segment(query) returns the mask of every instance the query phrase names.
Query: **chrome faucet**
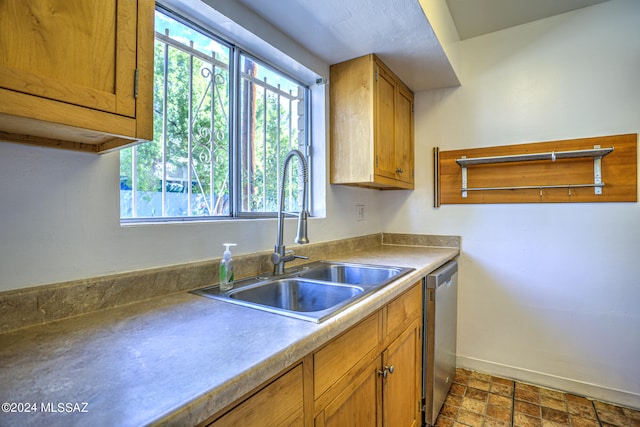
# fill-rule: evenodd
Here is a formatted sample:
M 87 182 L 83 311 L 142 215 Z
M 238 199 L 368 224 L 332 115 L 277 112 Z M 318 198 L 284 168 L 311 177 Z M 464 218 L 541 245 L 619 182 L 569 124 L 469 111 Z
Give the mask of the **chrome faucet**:
M 274 275 L 279 275 L 284 273 L 284 264 L 297 258 L 304 259 L 308 259 L 307 257 L 295 255 L 293 251 L 286 251 L 283 243 L 284 209 L 284 185 L 287 172 L 287 168 L 291 159 L 297 155 L 301 165 L 301 174 L 303 178 L 303 197 L 298 219 L 298 226 L 297 235 L 294 242 L 298 244 L 305 244 L 310 242 L 307 236 L 307 221 L 308 213 L 306 210 L 307 200 L 308 170 L 306 161 L 303 154 L 298 150 L 293 149 L 289 152 L 285 159 L 282 172 L 279 196 L 279 202 L 277 241 L 271 259 L 274 265 Z

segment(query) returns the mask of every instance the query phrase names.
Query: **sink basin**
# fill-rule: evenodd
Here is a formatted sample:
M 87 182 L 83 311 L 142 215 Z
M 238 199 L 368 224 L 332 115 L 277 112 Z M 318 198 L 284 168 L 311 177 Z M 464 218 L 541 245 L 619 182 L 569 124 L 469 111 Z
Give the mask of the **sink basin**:
M 364 291 L 361 287 L 311 281 L 298 278 L 288 278 L 274 281 L 229 292 L 228 296 L 233 299 L 299 312 L 311 312 L 325 310 L 353 297 L 358 295 Z
M 374 285 L 387 282 L 393 279 L 402 272 L 401 268 L 381 266 L 362 265 L 343 263 L 329 263 L 321 262 L 319 267 L 315 268 L 311 268 L 307 271 L 300 273 L 300 277 L 325 281 L 357 285 Z
M 405 268 L 375 265 L 318 261 L 304 266 L 299 269 L 280 276 L 267 275 L 236 281 L 232 290 L 222 292 L 217 285 L 191 291 L 195 294 L 235 304 L 296 318 L 319 323 L 334 315 L 412 270 L 411 268 Z

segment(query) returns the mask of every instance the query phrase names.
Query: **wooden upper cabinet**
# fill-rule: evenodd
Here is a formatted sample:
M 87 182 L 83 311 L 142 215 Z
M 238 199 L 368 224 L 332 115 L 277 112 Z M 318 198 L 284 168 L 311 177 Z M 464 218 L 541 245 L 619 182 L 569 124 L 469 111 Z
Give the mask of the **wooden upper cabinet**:
M 386 189 L 414 189 L 413 94 L 385 64 L 376 55 L 371 54 L 331 66 L 330 83 L 331 150 L 331 183 Z
M 152 106 L 153 70 L 154 2 L 150 0 L 47 0 L 3 0 L 0 4 L 0 99 L 0 141 L 9 141 L 94 152 L 101 152 L 136 142 L 153 139 Z

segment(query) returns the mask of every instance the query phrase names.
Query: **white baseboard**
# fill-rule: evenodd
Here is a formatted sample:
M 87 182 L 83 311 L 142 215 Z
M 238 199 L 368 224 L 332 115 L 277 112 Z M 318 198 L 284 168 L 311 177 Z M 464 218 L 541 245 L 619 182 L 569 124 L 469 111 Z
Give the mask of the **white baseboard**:
M 457 365 L 458 367 L 533 384 L 574 394 L 635 409 L 640 411 L 640 394 L 627 391 L 614 389 L 595 384 L 584 382 L 577 380 L 507 365 L 461 355 L 457 355 Z

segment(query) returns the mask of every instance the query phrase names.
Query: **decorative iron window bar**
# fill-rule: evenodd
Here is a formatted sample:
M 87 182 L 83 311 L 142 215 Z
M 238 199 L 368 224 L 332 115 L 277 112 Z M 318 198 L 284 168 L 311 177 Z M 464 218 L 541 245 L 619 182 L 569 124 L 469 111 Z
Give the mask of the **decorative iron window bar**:
M 194 126 L 197 115 L 203 107 L 207 97 L 211 97 L 210 102 L 223 105 L 219 85 L 225 83 L 225 79 L 218 71 L 228 72 L 229 64 L 216 58 L 216 53 L 206 54 L 194 48 L 192 40 L 188 45 L 171 38 L 169 30 L 165 29 L 164 33 L 155 31 L 155 40 L 162 44 L 163 59 L 162 100 L 162 135 L 161 142 L 163 146 L 162 154 L 161 203 L 162 212 L 161 217 L 167 217 L 167 203 L 168 183 L 172 181 L 168 176 L 166 167 L 168 160 L 166 153 L 167 141 L 166 127 L 167 123 L 168 97 L 167 92 L 169 83 L 167 79 L 169 63 L 169 56 L 168 49 L 173 48 L 188 55 L 188 60 L 183 66 L 187 67 L 189 76 L 188 87 L 188 148 L 187 152 L 188 160 L 187 176 L 184 182 L 188 199 L 186 217 L 193 216 L 192 208 L 194 198 L 193 187 L 197 187 L 200 194 L 205 195 L 201 199 L 208 215 L 220 215 L 223 209 L 220 205 L 224 199 L 213 191 L 215 181 L 213 169 L 215 161 L 217 145 L 225 142 L 213 140 L 218 136 L 214 127 L 213 108 L 209 127 L 201 130 L 202 135 L 206 136 L 204 141 L 197 141 L 194 137 Z M 208 185 L 203 183 L 198 173 L 195 169 L 194 158 L 196 148 L 201 150 L 200 159 L 207 160 L 211 165 L 209 180 L 210 192 L 204 188 Z M 194 108 L 194 90 L 193 86 L 196 68 L 194 64 L 194 58 L 202 61 L 203 67 L 199 70 L 202 78 L 207 81 L 207 86 Z M 135 193 L 137 176 L 137 170 L 134 166 L 132 175 L 134 194 L 132 198 L 132 209 L 134 218 L 138 218 Z M 225 122 L 228 122 L 228 112 L 221 106 L 222 113 L 225 117 Z M 136 151 L 133 150 L 133 164 L 136 164 Z
M 213 172 L 216 144 L 214 137 L 218 136 L 213 126 L 213 117 L 211 117 L 211 128 L 206 130 L 209 136 L 208 140 L 201 142 L 197 142 L 193 140 L 195 118 L 205 102 L 205 97 L 210 96 L 210 102 L 218 103 L 225 117 L 224 121 L 228 122 L 228 112 L 224 106 L 218 86 L 226 83 L 223 76 L 217 74 L 218 69 L 224 72 L 229 72 L 229 64 L 216 58 L 215 53 L 209 55 L 194 48 L 192 44 L 188 45 L 174 39 L 170 36 L 168 28 L 164 33 L 155 31 L 155 39 L 162 44 L 165 57 L 163 88 L 163 110 L 167 111 L 167 48 L 171 47 L 189 55 L 185 65 L 189 70 L 189 98 L 188 165 L 187 190 L 189 202 L 187 216 L 191 216 L 192 196 L 192 186 L 196 185 L 202 194 L 207 194 L 196 170 L 193 159 L 197 147 L 205 152 L 200 156 L 211 161 L 211 187 L 214 180 Z M 250 84 L 262 88 L 264 103 L 269 94 L 273 94 L 279 100 L 283 98 L 289 103 L 289 111 L 292 111 L 291 103 L 304 99 L 304 95 L 283 90 L 279 87 L 257 78 L 244 72 L 240 72 L 241 78 Z M 208 80 L 208 86 L 201 98 L 194 103 L 192 98 L 194 97 L 191 79 L 195 72 L 193 62 L 194 57 L 200 60 L 205 64 L 200 71 L 203 77 Z M 223 208 L 218 206 L 224 200 L 212 191 L 203 201 L 209 216 L 224 215 Z M 161 186 L 162 198 L 162 217 L 166 216 L 166 184 Z M 281 116 L 279 108 L 276 116 L 279 142 Z M 166 174 L 166 167 L 163 167 L 162 183 L 166 183 L 170 181 Z M 263 205 L 267 204 L 267 191 L 263 189 Z M 136 168 L 132 173 L 134 183 L 132 187 L 136 189 Z M 264 140 L 266 140 L 266 118 L 262 131 Z M 162 144 L 166 146 L 166 132 L 163 132 Z M 133 211 L 136 212 L 135 197 L 133 197 Z M 289 129 L 289 135 L 293 133 L 290 122 Z M 262 112 L 266 117 L 267 111 L 266 107 Z M 266 186 L 267 180 L 264 176 L 262 180 Z M 166 165 L 167 159 L 163 157 L 163 164 Z M 166 113 L 161 120 L 166 121 Z M 240 194 L 237 188 L 233 193 Z M 220 143 L 229 143 L 225 141 L 216 141 Z M 261 213 L 253 212 L 253 216 Z M 166 128 L 165 122 L 162 128 Z M 287 200 L 293 199 L 289 196 Z
M 594 146 L 594 149 L 578 150 L 524 154 L 501 156 L 495 156 L 472 158 L 466 158 L 464 155 L 461 159 L 456 159 L 456 163 L 462 167 L 462 185 L 461 190 L 463 198 L 467 198 L 467 191 L 484 191 L 507 190 L 532 189 L 537 189 L 566 188 L 575 188 L 594 187 L 594 193 L 600 195 L 605 184 L 602 180 L 601 163 L 601 158 L 613 152 L 614 148 L 600 148 L 600 146 Z M 559 159 L 568 159 L 571 158 L 594 158 L 594 183 L 584 184 L 537 185 L 519 186 L 491 187 L 475 187 L 471 188 L 467 186 L 467 167 L 475 165 L 548 160 L 554 162 Z

